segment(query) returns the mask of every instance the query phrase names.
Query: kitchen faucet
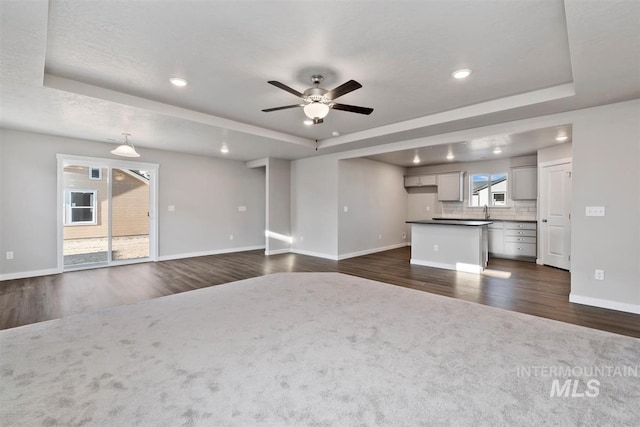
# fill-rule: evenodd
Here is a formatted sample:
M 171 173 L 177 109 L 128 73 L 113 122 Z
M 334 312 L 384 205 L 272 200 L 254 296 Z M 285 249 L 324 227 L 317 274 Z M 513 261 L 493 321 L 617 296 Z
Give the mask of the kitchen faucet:
M 488 210 L 488 206 L 485 204 L 483 207 L 483 213 L 484 219 L 489 219 L 490 217 L 489 211 Z

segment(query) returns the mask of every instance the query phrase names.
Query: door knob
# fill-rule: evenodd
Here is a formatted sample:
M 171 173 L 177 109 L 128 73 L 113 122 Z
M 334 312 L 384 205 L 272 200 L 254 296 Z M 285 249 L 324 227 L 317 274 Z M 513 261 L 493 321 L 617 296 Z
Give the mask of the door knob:
M 544 223 L 547 223 L 548 222 L 547 219 L 542 219 L 543 224 Z

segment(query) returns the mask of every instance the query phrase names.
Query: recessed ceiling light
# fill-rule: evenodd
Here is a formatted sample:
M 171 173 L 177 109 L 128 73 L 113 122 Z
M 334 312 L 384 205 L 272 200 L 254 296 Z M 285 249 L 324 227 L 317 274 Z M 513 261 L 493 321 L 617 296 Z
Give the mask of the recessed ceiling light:
M 451 153 L 449 153 L 446 157 L 447 160 L 451 160 L 454 159 L 454 155 Z
M 187 85 L 187 81 L 185 79 L 174 77 L 175 78 L 170 78 L 170 81 L 174 86 L 183 87 Z
M 418 155 L 416 154 L 413 159 L 413 163 L 416 164 L 420 163 L 420 159 Z
M 493 151 L 494 154 L 499 154 L 503 151 L 498 147 L 496 147 Z
M 226 143 L 223 143 L 222 148 L 221 146 L 220 152 L 225 154 L 229 152 L 228 145 L 227 147 Z
M 457 70 L 452 73 L 452 76 L 457 79 L 463 79 L 468 77 L 472 72 L 472 70 L 468 69 L 459 69 L 461 70 Z
M 332 136 L 336 137 L 340 135 L 341 134 L 337 131 L 333 131 L 332 134 Z
M 556 137 L 556 141 L 561 142 L 568 140 L 568 136 L 566 135 L 558 135 L 560 136 Z
M 305 119 L 303 122 L 304 125 L 309 126 L 313 125 L 314 124 L 313 120 L 309 119 Z

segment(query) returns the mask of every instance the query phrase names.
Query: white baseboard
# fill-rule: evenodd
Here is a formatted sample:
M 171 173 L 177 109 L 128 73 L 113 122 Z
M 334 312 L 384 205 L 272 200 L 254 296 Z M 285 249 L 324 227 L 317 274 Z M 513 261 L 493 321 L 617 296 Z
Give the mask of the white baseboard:
M 406 242 L 397 244 L 391 245 L 384 247 L 375 248 L 361 251 L 344 254 L 338 256 L 338 260 L 341 260 L 361 256 L 379 252 L 395 249 L 407 246 Z
M 456 266 L 453 264 L 449 264 L 429 261 L 425 261 L 413 259 L 410 259 L 410 264 L 444 269 L 452 270 L 456 270 Z
M 337 256 L 328 254 L 315 252 L 291 248 L 290 252 L 298 254 L 310 256 L 327 259 L 334 260 L 338 260 Z
M 269 255 L 267 256 L 281 254 L 286 253 L 290 253 L 292 249 L 286 248 L 283 249 L 275 250 L 265 250 L 265 255 Z
M 569 296 L 569 301 L 573 303 L 609 309 L 626 312 L 637 314 L 640 314 L 640 305 L 631 304 L 614 301 L 603 299 L 582 296 L 571 293 Z
M 462 263 L 451 264 L 429 261 L 411 259 L 410 264 L 417 265 L 438 268 L 470 273 L 479 274 L 484 270 L 482 266 L 478 265 Z
M 10 280 L 42 276 L 58 274 L 62 273 L 62 269 L 55 268 L 53 269 L 49 269 L 21 272 L 2 274 L 0 276 L 0 281 Z
M 237 252 L 241 252 L 255 250 L 265 249 L 265 245 L 259 245 L 257 246 L 252 246 L 233 248 L 227 248 L 223 249 L 206 251 L 186 253 L 160 256 L 158 258 L 159 261 L 164 261 L 180 259 L 197 257 L 230 253 Z

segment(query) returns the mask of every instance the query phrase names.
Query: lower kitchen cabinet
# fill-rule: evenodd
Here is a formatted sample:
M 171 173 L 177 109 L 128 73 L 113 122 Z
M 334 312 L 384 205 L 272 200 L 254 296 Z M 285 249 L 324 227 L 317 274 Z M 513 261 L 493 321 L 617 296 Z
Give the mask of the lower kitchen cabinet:
M 496 258 L 520 259 L 527 261 L 535 262 L 537 254 L 537 224 L 532 222 L 494 221 L 489 227 L 489 251 L 490 255 Z
M 497 254 L 504 253 L 504 231 L 502 222 L 498 223 L 494 222 L 488 226 L 488 234 L 489 254 Z

